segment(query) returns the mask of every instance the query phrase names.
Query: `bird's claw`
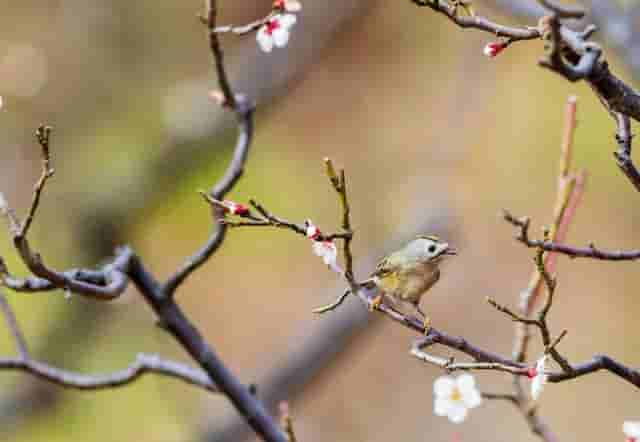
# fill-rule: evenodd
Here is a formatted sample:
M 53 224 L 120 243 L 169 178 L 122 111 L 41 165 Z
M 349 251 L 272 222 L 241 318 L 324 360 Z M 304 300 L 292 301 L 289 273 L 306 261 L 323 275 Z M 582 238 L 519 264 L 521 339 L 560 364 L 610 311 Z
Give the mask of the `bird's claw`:
M 431 320 L 430 318 L 425 316 L 423 321 L 424 329 L 424 335 L 427 336 L 431 330 Z
M 383 296 L 384 295 L 380 294 L 376 296 L 375 296 L 369 305 L 369 311 L 374 312 L 372 311 L 378 310 L 383 300 Z

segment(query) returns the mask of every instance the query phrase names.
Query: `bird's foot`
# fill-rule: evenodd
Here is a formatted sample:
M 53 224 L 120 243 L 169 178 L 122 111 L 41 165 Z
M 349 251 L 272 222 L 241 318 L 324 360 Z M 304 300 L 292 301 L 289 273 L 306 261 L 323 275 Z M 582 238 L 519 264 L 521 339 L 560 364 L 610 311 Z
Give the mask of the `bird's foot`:
M 383 301 L 383 296 L 384 295 L 380 294 L 376 296 L 375 296 L 369 305 L 369 311 L 374 312 L 372 311 L 378 310 Z
M 431 324 L 432 322 L 430 318 L 425 316 L 424 317 L 423 321 L 424 329 L 424 335 L 427 336 L 431 330 Z

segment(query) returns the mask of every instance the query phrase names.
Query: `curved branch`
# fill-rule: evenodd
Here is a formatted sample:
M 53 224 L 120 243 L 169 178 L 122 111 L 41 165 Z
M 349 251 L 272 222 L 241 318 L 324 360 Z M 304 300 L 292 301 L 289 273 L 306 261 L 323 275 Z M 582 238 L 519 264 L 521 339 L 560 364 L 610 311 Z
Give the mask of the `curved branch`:
M 454 23 L 462 28 L 472 28 L 488 32 L 500 37 L 507 37 L 510 42 L 525 40 L 532 40 L 540 38 L 542 34 L 539 29 L 532 27 L 510 27 L 496 23 L 484 17 L 477 15 L 463 16 L 458 14 L 458 8 L 443 1 L 423 0 L 410 0 L 416 5 L 422 7 L 427 7 L 445 16 Z
M 216 200 L 222 200 L 242 176 L 253 137 L 253 128 L 254 105 L 242 96 L 237 96 L 235 109 L 238 122 L 238 136 L 233 158 L 224 175 L 209 193 L 210 197 Z M 176 290 L 188 277 L 208 260 L 218 249 L 222 244 L 226 235 L 227 226 L 218 222 L 222 215 L 220 208 L 213 208 L 214 225 L 212 234 L 203 246 L 182 265 L 166 282 L 163 287 L 163 292 L 172 297 Z
M 640 371 L 628 367 L 605 355 L 596 355 L 591 361 L 581 364 L 572 366 L 572 370 L 568 372 L 550 374 L 548 378 L 549 382 L 557 383 L 573 379 L 602 370 L 606 370 L 629 382 L 640 389 Z
M 158 355 L 139 354 L 136 359 L 129 367 L 113 373 L 98 375 L 88 375 L 59 369 L 44 363 L 29 359 L 17 358 L 0 358 L 0 370 L 18 370 L 52 383 L 66 388 L 82 390 L 96 390 L 107 389 L 129 385 L 147 373 L 152 373 L 181 380 L 192 385 L 214 392 L 219 392 L 205 372 L 193 368 L 177 362 L 161 359 Z

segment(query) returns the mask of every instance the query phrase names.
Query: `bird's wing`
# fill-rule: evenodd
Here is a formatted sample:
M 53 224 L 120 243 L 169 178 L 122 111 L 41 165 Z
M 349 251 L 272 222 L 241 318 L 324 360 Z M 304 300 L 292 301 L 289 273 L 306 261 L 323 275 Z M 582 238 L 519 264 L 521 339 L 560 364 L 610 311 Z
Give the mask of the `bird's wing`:
M 381 278 L 393 272 L 398 267 L 394 260 L 392 256 L 389 256 L 382 259 L 377 265 L 375 270 L 371 276 Z
M 382 289 L 386 291 L 392 291 L 396 289 L 399 283 L 398 277 L 398 273 L 401 268 L 400 262 L 394 254 L 393 254 L 380 261 L 376 267 L 376 269 L 371 276 L 371 279 L 377 281 L 377 285 Z

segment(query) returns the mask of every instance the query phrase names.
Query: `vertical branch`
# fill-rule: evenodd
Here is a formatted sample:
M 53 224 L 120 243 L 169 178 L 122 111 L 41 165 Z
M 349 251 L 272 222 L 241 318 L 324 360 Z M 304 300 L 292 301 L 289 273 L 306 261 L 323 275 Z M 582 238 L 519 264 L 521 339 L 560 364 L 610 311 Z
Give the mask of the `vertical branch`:
M 568 227 L 572 220 L 577 207 L 580 203 L 586 179 L 586 172 L 581 172 L 577 174 L 571 173 L 571 165 L 573 145 L 576 123 L 577 100 L 573 96 L 568 99 L 565 112 L 565 122 L 562 141 L 556 197 L 554 208 L 552 224 L 547 236 L 549 241 L 564 241 L 568 232 Z M 522 294 L 520 309 L 525 318 L 531 316 L 541 295 L 544 281 L 538 269 L 534 269 L 530 278 L 528 286 Z M 522 362 L 526 360 L 526 354 L 531 335 L 529 325 L 517 322 L 514 343 L 513 356 L 516 361 Z M 555 253 L 545 253 L 543 258 L 545 270 L 551 273 L 555 271 L 557 257 Z
M 4 294 L 0 290 L 0 308 L 16 345 L 21 360 L 27 360 L 29 356 L 26 340 L 19 326 L 15 314 L 11 308 Z
M 214 60 L 219 84 L 221 90 L 224 96 L 224 103 L 236 111 L 237 105 L 235 95 L 233 94 L 224 64 L 224 58 L 218 35 L 215 30 L 217 17 L 217 0 L 208 0 L 207 23 L 209 34 L 209 38 L 210 48 L 214 56 Z
M 633 136 L 631 132 L 630 118 L 623 114 L 619 113 L 613 115 L 616 120 L 617 125 L 616 140 L 618 144 L 618 150 L 614 154 L 618 166 L 637 190 L 640 191 L 640 174 L 633 162 L 631 157 L 632 143 Z
M 26 236 L 35 216 L 40 200 L 41 195 L 47 180 L 54 175 L 54 170 L 51 166 L 50 153 L 50 141 L 51 127 L 47 126 L 40 126 L 36 132 L 36 137 L 41 147 L 42 163 L 42 172 L 40 177 L 34 188 L 33 197 L 29 211 L 27 215 L 16 234 L 17 237 L 22 238 Z
M 353 258 L 351 250 L 351 243 L 353 236 L 353 232 L 350 220 L 350 208 L 347 193 L 345 173 L 343 169 L 337 174 L 332 161 L 328 158 L 325 158 L 326 172 L 333 187 L 339 196 L 342 209 L 341 227 L 345 234 L 343 238 L 343 251 L 345 262 L 345 277 L 349 283 L 351 290 L 356 295 L 358 290 L 358 285 L 354 278 L 353 269 Z

